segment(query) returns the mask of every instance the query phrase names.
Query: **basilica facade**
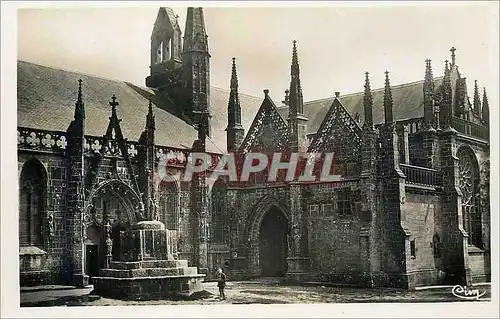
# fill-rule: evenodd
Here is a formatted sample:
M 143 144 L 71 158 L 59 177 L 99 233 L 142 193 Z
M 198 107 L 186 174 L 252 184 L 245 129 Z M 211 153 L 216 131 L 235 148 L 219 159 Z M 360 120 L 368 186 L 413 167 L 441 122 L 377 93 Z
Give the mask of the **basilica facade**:
M 388 72 L 384 75 L 360 75 L 360 93 L 346 94 L 308 102 L 303 100 L 297 43 L 292 44 L 290 85 L 281 101 L 273 101 L 267 89 L 261 98 L 239 93 L 236 59 L 228 67 L 231 77 L 228 90 L 210 86 L 210 53 L 202 8 L 189 8 L 183 33 L 173 9 L 160 7 L 151 37 L 151 65 L 144 87 L 20 61 L 17 66 L 19 207 L 19 253 L 21 286 L 48 283 L 84 285 L 105 265 L 105 226 L 111 226 L 113 260 L 120 259 L 120 233 L 140 221 L 160 220 L 167 229 L 173 258 L 186 259 L 210 280 L 218 267 L 224 268 L 230 280 L 269 276 L 300 282 L 321 281 L 371 287 L 391 286 L 412 289 L 418 286 L 449 283 L 460 284 L 490 280 L 489 134 L 489 109 L 487 93 L 474 82 L 474 96 L 469 99 L 466 80 L 460 73 L 454 47 L 449 61 L 434 69 L 429 58 L 422 67 L 422 80 L 393 86 Z M 192 152 L 208 153 L 214 169 L 223 154 L 275 153 L 336 153 L 335 181 L 302 182 L 266 178 L 266 171 L 253 174 L 247 183 L 233 182 L 224 175 L 215 180 L 203 172 L 188 181 L 177 177 L 184 171 Z M 385 76 L 385 88 L 371 89 L 370 76 Z

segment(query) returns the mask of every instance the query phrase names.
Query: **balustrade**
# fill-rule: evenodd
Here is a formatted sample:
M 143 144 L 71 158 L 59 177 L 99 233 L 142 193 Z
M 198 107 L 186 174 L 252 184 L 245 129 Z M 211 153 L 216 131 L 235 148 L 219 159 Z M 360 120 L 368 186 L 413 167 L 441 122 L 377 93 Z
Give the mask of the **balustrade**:
M 400 164 L 400 167 L 406 177 L 406 183 L 409 184 L 420 185 L 425 186 L 442 187 L 442 176 L 441 172 L 436 170 L 423 167 L 416 166 L 404 164 Z

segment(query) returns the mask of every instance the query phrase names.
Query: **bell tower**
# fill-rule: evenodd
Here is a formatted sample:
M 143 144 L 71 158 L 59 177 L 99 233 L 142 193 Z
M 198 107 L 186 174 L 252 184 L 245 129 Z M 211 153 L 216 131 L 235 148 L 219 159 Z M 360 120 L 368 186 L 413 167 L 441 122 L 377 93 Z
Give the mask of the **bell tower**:
M 182 33 L 178 21 L 178 17 L 171 8 L 161 7 L 158 12 L 151 37 L 150 60 L 150 75 L 146 79 L 146 85 L 152 88 L 161 89 L 170 85 L 176 77 L 175 70 L 179 69 L 182 65 L 181 57 L 182 49 Z

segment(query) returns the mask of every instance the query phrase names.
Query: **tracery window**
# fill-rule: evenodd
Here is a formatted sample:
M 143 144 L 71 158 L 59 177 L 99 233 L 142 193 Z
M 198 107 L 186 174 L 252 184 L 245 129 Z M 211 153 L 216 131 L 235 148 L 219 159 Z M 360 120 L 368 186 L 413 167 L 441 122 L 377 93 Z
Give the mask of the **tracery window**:
M 21 172 L 19 192 L 19 242 L 21 246 L 34 246 L 41 247 L 43 243 L 43 220 L 46 208 L 46 198 L 47 178 L 45 169 L 41 162 L 36 159 L 31 159 L 25 163 Z
M 481 213 L 477 204 L 478 186 L 478 168 L 474 153 L 470 150 L 462 147 L 457 154 L 459 161 L 459 187 L 462 193 L 462 209 L 464 230 L 469 234 L 468 241 L 469 245 L 473 245 L 482 249 Z
M 228 224 L 227 215 L 226 208 L 227 210 L 226 199 L 226 185 L 223 180 L 219 179 L 214 183 L 211 194 L 211 201 L 212 223 L 213 227 L 212 242 L 223 243 L 227 237 L 226 232 L 226 227 Z
M 158 205 L 160 220 L 164 223 L 166 228 L 170 230 L 178 230 L 179 226 L 179 211 L 180 207 L 179 202 L 179 193 L 177 185 L 175 181 L 165 181 L 160 184 Z

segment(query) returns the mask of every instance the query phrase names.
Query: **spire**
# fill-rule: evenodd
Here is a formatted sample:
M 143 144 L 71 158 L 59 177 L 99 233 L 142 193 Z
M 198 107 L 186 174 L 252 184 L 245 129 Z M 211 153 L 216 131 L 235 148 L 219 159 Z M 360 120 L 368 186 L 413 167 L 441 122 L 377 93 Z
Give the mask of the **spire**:
M 389 78 L 389 73 L 390 72 L 386 71 L 384 95 L 384 107 L 385 119 L 385 123 L 392 123 L 393 121 L 393 102 L 392 95 Z
M 182 80 L 185 93 L 185 98 L 182 102 L 183 106 L 183 113 L 191 119 L 198 131 L 198 136 L 204 138 L 211 135 L 210 117 L 210 67 L 208 43 L 204 20 L 203 8 L 199 8 L 188 7 L 187 12 L 182 61 Z
M 153 112 L 152 103 L 150 99 L 149 101 L 149 105 L 147 117 L 146 122 L 146 129 L 150 129 L 154 130 L 155 128 L 155 117 Z
M 452 111 L 452 97 L 451 74 L 449 67 L 448 60 L 445 60 L 445 64 L 444 77 L 442 83 L 442 100 L 440 104 L 440 122 L 441 126 L 447 129 L 451 129 L 451 123 L 453 114 Z
M 432 60 L 428 59 L 424 62 L 426 62 L 425 76 L 424 81 L 424 91 L 429 91 L 433 92 L 434 90 L 434 82 L 432 70 L 431 61 Z
M 482 119 L 485 124 L 489 124 L 489 105 L 485 88 L 483 88 L 483 95 L 482 114 Z
M 450 49 L 451 53 L 451 67 L 455 66 L 456 58 L 455 53 L 456 49 L 457 48 L 453 47 Z
M 78 92 L 77 101 L 75 104 L 75 111 L 74 116 L 75 120 L 79 120 L 84 121 L 85 119 L 85 111 L 84 104 L 82 96 L 82 81 L 80 78 L 78 81 Z
M 231 75 L 230 88 L 233 89 L 238 89 L 238 81 L 237 76 L 236 61 L 235 63 L 236 58 L 234 56 L 232 59 L 232 70 Z
M 227 129 L 236 128 L 241 128 L 241 108 L 239 99 L 238 86 L 237 72 L 235 59 L 233 56 L 232 61 L 232 68 L 230 84 L 230 92 L 228 106 L 228 124 Z
M 477 80 L 475 80 L 474 93 L 474 98 L 473 102 L 474 108 L 474 112 L 479 115 L 481 114 L 481 103 Z
M 298 56 L 297 51 L 296 42 L 294 39 L 293 44 L 292 60 L 291 67 L 291 77 L 289 97 L 290 105 L 290 115 L 293 116 L 299 115 L 303 115 L 303 99 L 301 86 L 300 79 L 300 70 L 298 60 Z
M 195 8 L 191 7 L 188 7 L 186 20 L 183 53 L 194 51 L 203 51 L 208 52 L 208 43 L 204 20 L 203 8 L 199 7 Z
M 373 102 L 370 85 L 369 77 L 369 73 L 365 72 L 364 98 L 363 102 L 364 112 L 364 124 L 369 126 L 373 125 L 373 117 L 372 112 L 373 106 Z
M 434 108 L 434 82 L 431 64 L 431 60 L 427 58 L 426 63 L 425 75 L 423 87 L 424 109 L 424 119 L 425 123 L 428 127 L 432 127 L 435 123 Z

